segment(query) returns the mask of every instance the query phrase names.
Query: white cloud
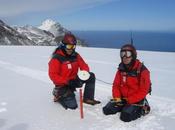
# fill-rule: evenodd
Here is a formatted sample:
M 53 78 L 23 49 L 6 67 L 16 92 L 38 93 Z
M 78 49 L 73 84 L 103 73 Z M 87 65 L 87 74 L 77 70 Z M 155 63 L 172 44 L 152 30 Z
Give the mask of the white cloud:
M 92 7 L 109 2 L 114 1 L 116 0 L 0 0 L 0 16 L 3 17 L 7 17 L 14 16 L 27 13 L 30 12 L 36 12 L 49 11 L 56 10 L 58 13 L 59 14 L 67 12 L 71 12 L 71 10 L 77 10 Z

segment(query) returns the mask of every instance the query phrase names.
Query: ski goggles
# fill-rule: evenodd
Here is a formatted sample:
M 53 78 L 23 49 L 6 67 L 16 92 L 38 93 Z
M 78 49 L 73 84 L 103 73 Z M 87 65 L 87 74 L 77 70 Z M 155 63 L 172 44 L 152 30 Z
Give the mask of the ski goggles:
M 68 44 L 66 44 L 65 47 L 67 50 L 72 50 L 76 48 L 76 45 Z
M 120 53 L 120 57 L 123 58 L 125 57 L 128 58 L 132 57 L 132 52 L 129 50 L 122 50 Z

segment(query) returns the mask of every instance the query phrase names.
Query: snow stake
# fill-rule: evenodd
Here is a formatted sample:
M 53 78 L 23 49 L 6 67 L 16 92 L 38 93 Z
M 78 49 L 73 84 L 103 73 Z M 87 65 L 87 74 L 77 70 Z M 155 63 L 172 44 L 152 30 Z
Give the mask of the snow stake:
M 89 72 L 88 72 L 84 70 L 78 72 L 78 76 L 80 80 L 84 81 L 88 80 L 90 76 Z M 83 100 L 82 91 L 83 85 L 82 88 L 79 89 L 80 97 L 80 116 L 82 120 L 84 118 L 83 107 Z
M 83 107 L 83 100 L 82 93 L 82 89 L 80 87 L 79 91 L 80 95 L 80 118 L 83 119 L 84 118 Z

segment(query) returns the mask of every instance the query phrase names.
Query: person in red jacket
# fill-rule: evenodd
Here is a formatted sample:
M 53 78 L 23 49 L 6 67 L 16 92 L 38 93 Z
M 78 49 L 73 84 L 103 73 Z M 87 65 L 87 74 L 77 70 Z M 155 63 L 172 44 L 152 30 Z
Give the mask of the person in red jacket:
M 60 46 L 53 52 L 51 60 L 49 62 L 49 75 L 50 79 L 54 82 L 55 87 L 53 90 L 54 100 L 55 102 L 59 102 L 65 109 L 69 108 L 70 109 L 76 109 L 78 105 L 77 104 L 74 92 L 77 88 L 82 87 L 85 82 L 85 87 L 84 91 L 83 102 L 92 105 L 98 104 L 101 102 L 94 99 L 95 85 L 95 74 L 91 72 L 90 71 L 88 66 L 80 55 L 75 50 L 77 41 L 75 36 L 72 34 L 65 34 L 65 35 Z M 82 70 L 87 71 L 90 76 L 88 80 L 84 81 L 79 78 L 77 74 L 78 74 L 79 69 Z
M 130 44 L 125 44 L 127 45 L 122 46 L 120 51 L 121 63 L 120 63 L 113 83 L 112 90 L 113 99 L 110 100 L 103 108 L 103 113 L 106 115 L 112 114 L 116 114 L 117 112 L 121 112 L 120 117 L 121 120 L 127 122 L 134 120 L 140 117 L 149 113 L 150 109 L 150 107 L 146 98 L 146 96 L 149 92 L 151 83 L 150 78 L 150 73 L 148 69 L 137 59 L 137 54 L 136 50 L 134 46 Z

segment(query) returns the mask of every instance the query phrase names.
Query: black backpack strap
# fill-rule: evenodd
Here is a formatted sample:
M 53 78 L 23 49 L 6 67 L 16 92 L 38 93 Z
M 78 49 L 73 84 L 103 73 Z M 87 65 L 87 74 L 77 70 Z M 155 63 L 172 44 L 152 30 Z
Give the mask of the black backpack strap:
M 141 64 L 138 68 L 137 72 L 138 74 L 138 79 L 140 83 L 141 76 L 141 72 L 145 71 L 143 70 L 148 70 L 144 64 L 142 62 Z M 152 87 L 152 83 L 150 83 L 150 86 L 148 92 L 151 96 L 152 89 L 151 85 Z

